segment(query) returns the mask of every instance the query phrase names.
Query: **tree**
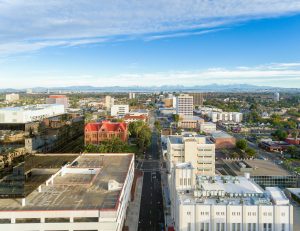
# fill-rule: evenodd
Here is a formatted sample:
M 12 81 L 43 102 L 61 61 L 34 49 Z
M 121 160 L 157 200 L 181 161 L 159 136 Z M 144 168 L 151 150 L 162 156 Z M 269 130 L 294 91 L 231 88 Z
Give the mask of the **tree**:
M 129 124 L 129 130 L 130 136 L 136 138 L 137 140 L 137 144 L 140 150 L 143 150 L 150 145 L 151 141 L 151 135 L 152 133 L 149 127 L 145 122 L 141 121 L 137 121 Z
M 251 157 L 255 157 L 256 156 L 256 152 L 255 149 L 251 148 L 246 148 L 245 153 L 246 151 L 247 156 Z
M 162 129 L 162 127 L 160 121 L 156 120 L 154 123 L 155 128 L 159 131 L 163 130 Z
M 275 131 L 272 135 L 274 137 L 279 140 L 285 140 L 287 137 L 287 132 L 283 131 L 285 130 L 279 129 Z
M 289 153 L 290 154 L 292 158 L 296 157 L 297 153 L 297 149 L 296 146 L 290 146 L 289 148 L 288 146 L 287 153 Z
M 245 150 L 246 149 L 248 145 L 246 140 L 245 139 L 241 139 L 236 142 L 236 147 L 242 150 Z
M 180 118 L 178 114 L 174 114 L 173 116 L 174 122 L 178 123 Z
M 102 141 L 100 144 L 96 145 L 89 144 L 85 146 L 85 152 L 94 153 L 123 153 L 130 152 L 130 148 L 128 144 L 124 142 L 119 138 L 116 137 L 109 140 Z

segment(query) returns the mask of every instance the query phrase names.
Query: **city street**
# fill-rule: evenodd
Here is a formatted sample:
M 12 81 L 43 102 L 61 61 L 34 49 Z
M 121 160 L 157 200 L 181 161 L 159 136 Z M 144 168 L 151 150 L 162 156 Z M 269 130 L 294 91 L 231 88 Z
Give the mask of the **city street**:
M 140 168 L 144 173 L 141 204 L 140 207 L 139 222 L 138 231 L 158 231 L 163 230 L 164 224 L 164 218 L 163 203 L 161 183 L 160 164 L 158 148 L 157 143 L 157 134 L 153 131 L 151 145 L 146 153 L 146 160 L 141 163 Z

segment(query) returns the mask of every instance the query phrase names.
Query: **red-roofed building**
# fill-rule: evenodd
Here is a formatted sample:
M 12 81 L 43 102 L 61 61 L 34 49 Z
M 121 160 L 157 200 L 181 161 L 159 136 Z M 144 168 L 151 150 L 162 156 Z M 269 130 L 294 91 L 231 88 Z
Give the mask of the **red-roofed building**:
M 65 109 L 69 107 L 69 101 L 67 97 L 65 96 L 67 95 L 50 95 L 46 100 L 46 104 L 60 104 L 64 105 Z
M 85 126 L 85 144 L 98 144 L 105 140 L 109 140 L 115 137 L 116 137 L 120 138 L 123 142 L 127 141 L 128 137 L 128 127 L 126 123 L 124 122 L 119 122 L 101 121 L 103 122 L 91 123 L 87 123 Z

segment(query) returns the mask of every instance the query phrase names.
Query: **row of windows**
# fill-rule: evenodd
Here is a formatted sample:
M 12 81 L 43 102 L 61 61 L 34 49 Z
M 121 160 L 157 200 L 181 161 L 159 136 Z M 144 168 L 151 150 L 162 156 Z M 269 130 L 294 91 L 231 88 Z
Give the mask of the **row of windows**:
M 191 185 L 191 179 L 189 178 L 180 178 L 180 185 L 186 185 L 184 186 L 188 185 Z
M 225 214 L 225 212 L 216 212 L 215 214 L 218 216 L 224 216 Z M 257 213 L 255 212 L 248 212 L 247 215 L 250 216 L 256 216 Z M 239 216 L 242 214 L 239 212 L 232 212 L 232 216 Z M 200 212 L 200 215 L 209 215 L 209 212 L 202 212 L 204 211 Z M 268 213 L 264 212 L 263 215 L 264 216 L 272 216 L 272 213 Z M 188 179 L 188 183 L 190 186 L 191 181 L 192 180 Z M 182 185 L 182 177 L 180 180 L 180 184 Z M 285 216 L 285 213 L 281 213 L 281 216 Z M 187 215 L 190 215 L 190 212 L 187 212 Z M 185 180 L 184 183 L 186 183 L 186 178 L 183 180 Z
M 248 222 L 246 231 L 258 231 L 258 227 L 256 223 L 249 223 Z M 242 224 L 240 223 L 232 223 L 231 226 L 231 231 L 241 231 L 242 229 Z M 209 231 L 210 224 L 208 223 L 200 223 L 200 231 Z M 216 231 L 225 231 L 225 223 L 216 223 Z M 263 231 L 272 231 L 272 223 L 264 223 L 263 226 Z M 280 231 L 286 231 L 286 228 L 289 227 L 285 224 L 281 224 L 281 228 Z M 191 223 L 187 223 L 187 230 L 190 231 L 191 231 Z
M 15 223 L 41 223 L 41 218 L 16 218 L 15 221 Z M 73 220 L 73 222 L 98 222 L 99 217 L 74 217 Z M 68 223 L 70 222 L 70 218 L 45 218 L 45 223 Z M 11 219 L 0 219 L 0 224 L 11 223 Z

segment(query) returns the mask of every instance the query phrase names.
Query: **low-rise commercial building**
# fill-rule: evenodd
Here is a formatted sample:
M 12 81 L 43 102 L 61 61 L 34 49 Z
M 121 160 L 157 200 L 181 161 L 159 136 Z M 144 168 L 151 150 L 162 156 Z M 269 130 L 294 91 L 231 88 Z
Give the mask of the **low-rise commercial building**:
M 200 132 L 202 132 L 210 134 L 216 131 L 216 124 L 211 122 L 204 122 L 200 123 Z
M 224 159 L 216 165 L 216 172 L 220 175 L 244 176 L 245 173 L 249 173 L 252 180 L 253 180 L 259 185 L 264 188 L 269 187 L 278 187 L 282 188 L 297 187 L 297 176 L 292 174 L 278 165 L 268 160 L 252 159 L 238 160 Z
M 126 215 L 126 211 L 130 200 L 130 192 L 134 176 L 134 154 L 85 154 L 78 157 L 70 163 L 65 165 L 61 168 L 55 169 L 48 169 L 38 168 L 26 170 L 31 172 L 22 188 L 15 187 L 15 190 L 19 190 L 23 196 L 11 198 L 9 197 L 5 198 L 3 193 L 0 201 L 0 229 L 18 231 L 37 230 L 41 231 L 48 230 L 92 230 L 115 231 L 121 231 L 123 226 Z M 22 194 L 27 184 L 32 188 L 26 195 Z M 23 170 L 19 169 L 16 174 L 20 173 Z
M 259 144 L 260 147 L 270 152 L 278 152 L 285 151 L 292 145 L 288 143 L 283 141 L 273 141 L 263 140 L 265 141 L 261 141 Z
M 133 115 L 128 114 L 123 117 L 124 122 L 129 123 L 140 121 L 147 122 L 148 118 L 146 116 L 142 115 L 137 115 L 139 116 Z
M 65 109 L 69 108 L 69 101 L 67 96 L 65 95 L 50 95 L 46 100 L 46 104 L 60 104 L 64 105 Z
M 234 137 L 223 131 L 216 131 L 211 134 L 211 140 L 215 143 L 216 147 L 216 149 L 229 148 L 234 148 L 236 144 L 236 139 Z
M 149 115 L 149 111 L 146 109 L 134 109 L 132 110 L 128 113 L 128 114 L 132 116 L 144 116 L 148 117 Z
M 180 128 L 195 129 L 199 129 L 201 123 L 204 123 L 204 119 L 201 118 L 197 116 L 183 116 L 179 119 L 178 123 L 178 127 Z

